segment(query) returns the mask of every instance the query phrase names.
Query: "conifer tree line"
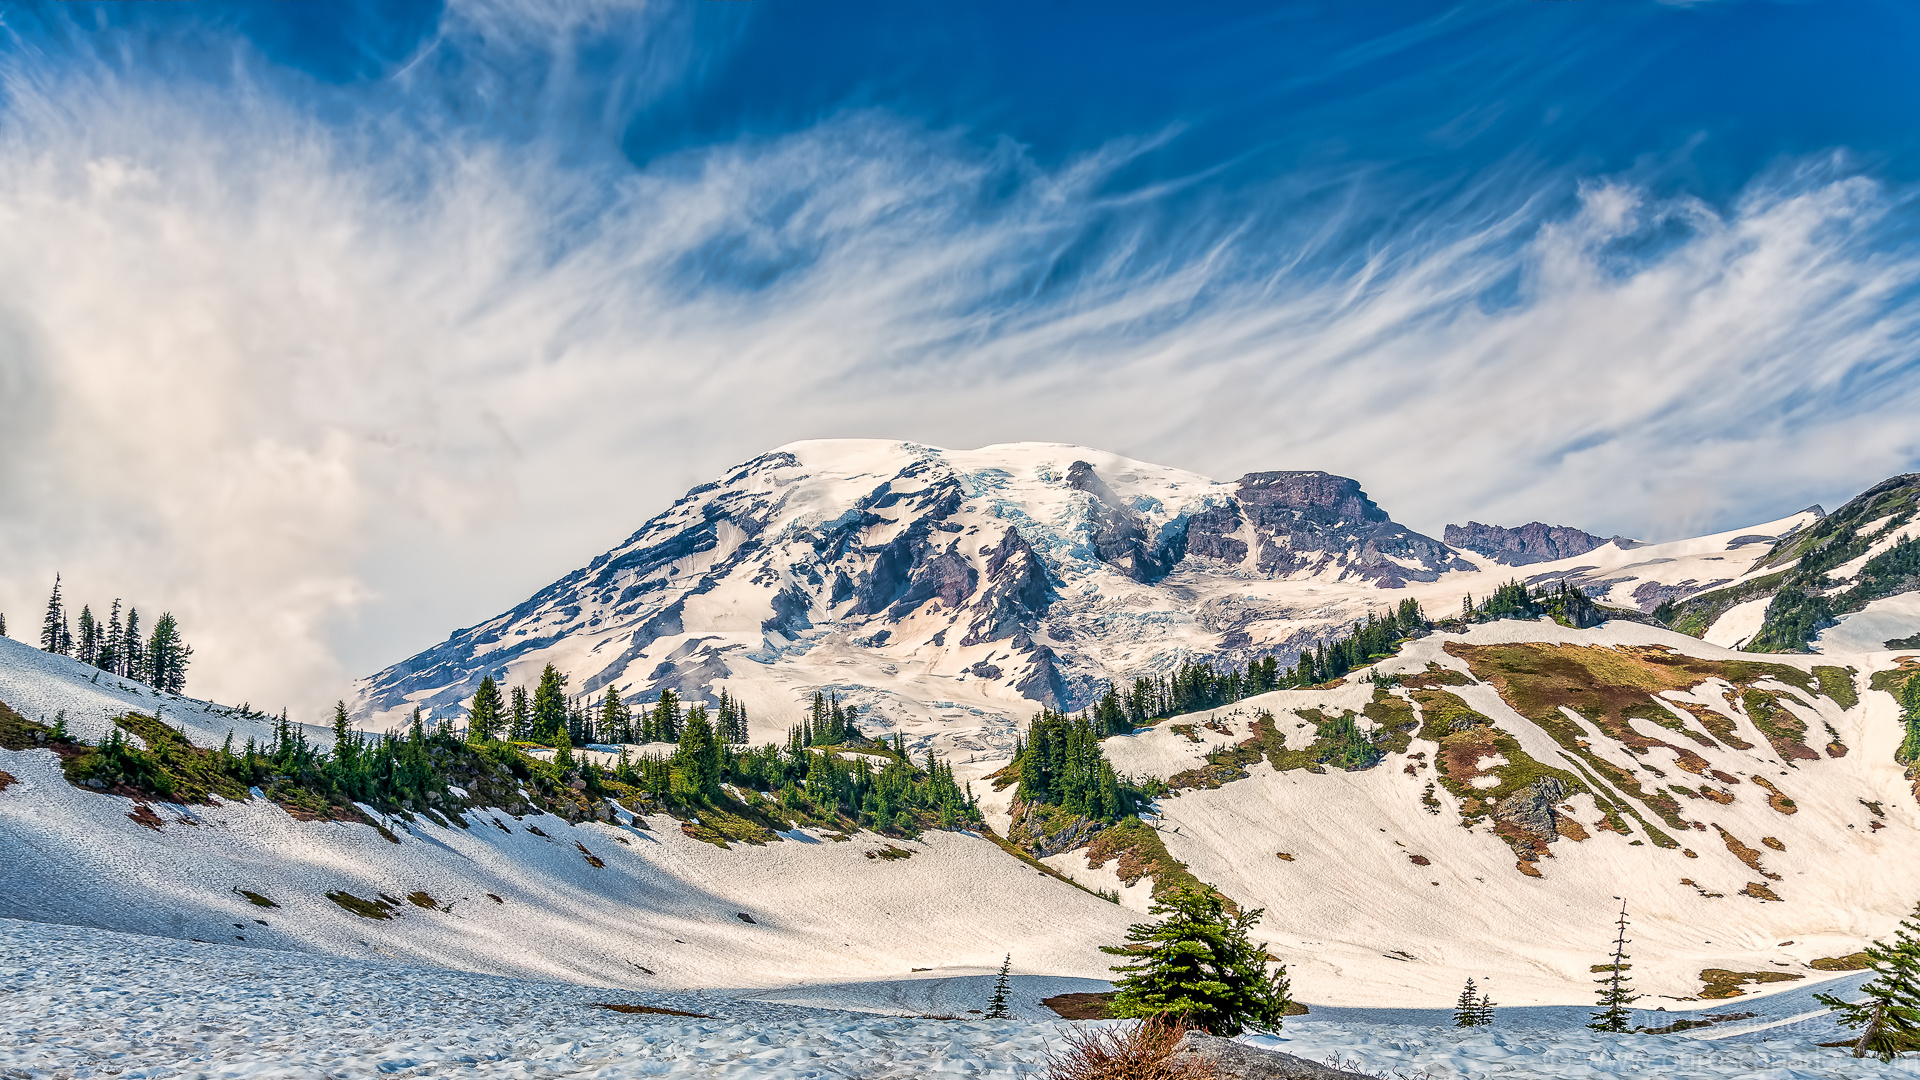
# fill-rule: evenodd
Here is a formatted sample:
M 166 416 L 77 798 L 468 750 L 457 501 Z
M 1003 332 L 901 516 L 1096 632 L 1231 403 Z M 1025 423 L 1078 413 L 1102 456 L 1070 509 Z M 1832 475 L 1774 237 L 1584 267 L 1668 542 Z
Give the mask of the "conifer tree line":
M 1171 675 L 1136 678 L 1124 693 L 1111 688 L 1096 702 L 1090 718 L 1104 735 L 1123 733 L 1158 719 L 1217 708 L 1266 692 L 1320 685 L 1392 655 L 1402 641 L 1431 628 L 1418 602 L 1408 597 L 1386 615 L 1374 613 L 1354 624 L 1352 632 L 1302 651 L 1294 668 L 1283 669 L 1274 655 L 1253 661 L 1244 669 L 1229 668 L 1217 671 L 1208 663 L 1183 663 Z
M 85 603 L 76 620 L 70 620 L 60 578 L 57 574 L 40 630 L 40 646 L 44 651 L 70 656 L 117 676 L 138 680 L 166 693 L 182 693 L 193 650 L 182 636 L 176 619 L 169 613 L 163 613 L 147 636 L 142 636 L 140 614 L 130 606 L 123 617 L 120 598 L 115 598 L 105 621 L 98 618 Z M 0 621 L 0 633 L 4 633 L 4 623 Z
M 555 764 L 579 774 L 589 793 L 598 795 L 611 779 L 670 803 L 710 804 L 724 800 L 723 784 L 777 796 L 786 808 L 829 815 L 840 814 L 874 828 L 908 830 L 922 814 L 949 829 L 981 820 L 976 802 L 954 779 L 952 766 L 929 751 L 924 764 L 915 764 L 898 734 L 891 745 L 869 739 L 857 728 L 858 709 L 817 691 L 806 718 L 790 729 L 788 744 L 747 748 L 749 715 L 745 705 L 723 690 L 713 710 L 701 703 L 685 709 L 679 695 L 665 689 L 651 708 L 635 713 L 610 686 L 600 702 L 570 701 L 565 692 L 567 677 L 549 663 L 531 692 L 517 685 L 504 696 L 492 676 L 484 677 L 468 709 L 467 736 L 477 743 L 503 738 L 556 747 Z M 675 742 L 672 752 L 632 755 L 623 747 L 616 763 L 606 768 L 572 754 L 573 747 L 591 744 Z M 821 750 L 862 746 L 866 752 L 841 757 Z
M 1532 590 L 1516 579 L 1498 586 L 1494 593 L 1476 604 L 1470 594 L 1463 596 L 1461 619 L 1469 623 L 1494 621 L 1502 619 L 1535 619 L 1543 615 L 1552 616 L 1557 622 L 1576 628 L 1589 628 L 1605 621 L 1605 614 L 1588 596 L 1583 587 L 1571 585 L 1563 578 L 1555 585 L 1544 585 Z
M 814 696 L 808 716 L 799 724 L 789 729 L 788 747 L 796 749 L 814 746 L 840 745 L 862 737 L 856 725 L 857 706 L 841 706 L 836 693 L 829 699 L 818 690 Z M 746 742 L 743 730 L 740 742 Z
M 1118 777 L 1099 746 L 1103 734 L 1088 716 L 1075 717 L 1046 708 L 1033 719 L 1024 738 L 1016 740 L 1013 768 L 1018 778 L 1017 796 L 1025 802 L 1059 806 L 1072 813 L 1112 823 L 1136 813 L 1152 800 L 1148 790 Z
M 468 727 L 475 737 L 567 747 L 595 744 L 678 742 L 691 718 L 697 713 L 722 742 L 738 745 L 748 742 L 748 713 L 745 705 L 723 690 L 714 711 L 701 704 L 684 711 L 680 697 L 668 688 L 651 707 L 635 711 L 611 685 L 598 701 L 570 698 L 565 691 L 567 676 L 548 663 L 530 695 L 524 686 L 514 686 L 505 697 L 491 674 L 484 677 L 469 706 Z

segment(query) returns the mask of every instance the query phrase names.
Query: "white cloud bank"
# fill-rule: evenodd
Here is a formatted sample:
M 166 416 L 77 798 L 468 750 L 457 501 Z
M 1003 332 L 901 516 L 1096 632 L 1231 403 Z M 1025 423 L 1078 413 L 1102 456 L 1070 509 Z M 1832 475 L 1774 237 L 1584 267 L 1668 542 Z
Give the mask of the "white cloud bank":
M 1920 250 L 1886 240 L 1903 198 L 1828 161 L 1767 179 L 1727 213 L 1598 180 L 1544 227 L 1532 208 L 1470 231 L 1432 222 L 1337 273 L 1295 271 L 1250 228 L 1183 249 L 1147 243 L 1153 196 L 1123 201 L 1101 194 L 1125 147 L 1048 171 L 1006 146 L 988 150 L 872 114 L 842 116 L 802 134 L 690 151 L 636 173 L 558 165 L 538 147 L 330 126 L 273 97 L 79 78 L 14 82 L 0 136 L 0 386 L 7 422 L 0 476 L 0 604 L 16 636 L 29 636 L 56 569 L 76 603 L 123 597 L 179 615 L 197 649 L 195 691 L 312 714 L 356 677 L 497 611 L 613 543 L 692 484 L 781 441 L 819 436 L 886 436 L 959 446 L 1023 439 L 1082 442 L 1225 477 L 1261 468 L 1322 468 L 1355 476 L 1397 517 L 1434 532 L 1447 520 L 1550 521 L 1653 537 L 1763 519 L 1907 467 L 1916 455 L 1913 291 Z

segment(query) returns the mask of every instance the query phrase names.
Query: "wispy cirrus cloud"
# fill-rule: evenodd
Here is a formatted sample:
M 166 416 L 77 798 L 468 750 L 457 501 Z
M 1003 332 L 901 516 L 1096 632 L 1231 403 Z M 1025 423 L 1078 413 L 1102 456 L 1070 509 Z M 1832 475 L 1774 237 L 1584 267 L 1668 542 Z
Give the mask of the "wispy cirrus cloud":
M 28 626 L 56 569 L 82 600 L 126 596 L 182 616 L 198 649 L 197 690 L 310 711 L 344 693 L 345 681 L 497 611 L 626 534 L 689 486 L 758 451 L 799 437 L 879 436 L 958 446 L 1026 439 L 1082 442 L 1225 477 L 1262 468 L 1321 468 L 1357 476 L 1396 516 L 1431 531 L 1447 520 L 1551 520 L 1651 537 L 1746 523 L 1837 496 L 1915 460 L 1912 293 L 1920 276 L 1907 196 L 1828 156 L 1768 175 L 1721 209 L 1615 178 L 1497 169 L 1465 195 L 1397 219 L 1360 176 L 1295 174 L 1219 196 L 1176 181 L 1130 186 L 1116 179 L 1156 145 L 1152 132 L 1044 166 L 1022 148 L 868 109 L 837 112 L 797 131 L 733 138 L 629 165 L 574 159 L 563 141 L 386 111 L 342 123 L 314 101 L 244 79 L 217 88 L 84 69 L 15 73 L 0 137 L 0 376 L 13 422 L 0 477 L 0 541 L 12 555 L 0 598 L 14 628 Z M 507 16 L 478 4 L 464 26 Z

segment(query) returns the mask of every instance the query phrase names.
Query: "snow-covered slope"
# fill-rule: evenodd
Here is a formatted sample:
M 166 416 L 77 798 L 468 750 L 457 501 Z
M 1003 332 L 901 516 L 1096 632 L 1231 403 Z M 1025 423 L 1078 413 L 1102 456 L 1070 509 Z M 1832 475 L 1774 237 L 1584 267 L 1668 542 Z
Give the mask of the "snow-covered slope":
M 142 812 L 133 800 L 73 786 L 50 749 L 0 750 L 0 916 L 351 957 L 407 959 L 476 971 L 638 987 L 767 987 L 837 978 L 909 977 L 916 968 L 942 974 L 990 972 L 1010 952 L 1021 970 L 1101 979 L 1109 962 L 1097 946 L 1117 940 L 1131 913 L 1032 869 L 977 835 L 934 831 L 917 843 L 860 834 L 841 840 L 796 831 L 774 844 L 721 847 L 689 838 L 669 817 L 572 825 L 553 815 L 468 811 L 460 828 L 379 816 L 387 834 L 367 824 L 296 819 L 263 797 L 192 807 L 155 803 Z M 0 658 L 0 699 L 27 703 L 23 713 L 97 692 L 80 667 L 5 642 Z M 388 918 L 366 918 L 328 898 L 328 893 L 397 900 Z M 201 745 L 217 745 L 225 735 L 182 705 L 182 716 L 200 718 Z M 869 854 L 892 843 L 911 857 L 880 859 Z M 246 891 L 273 902 L 263 908 Z
M 51 726 L 62 719 L 73 734 L 96 744 L 112 727 L 112 718 L 134 712 L 158 716 L 171 727 L 182 728 L 197 746 L 218 746 L 230 732 L 239 747 L 251 738 L 263 743 L 271 737 L 272 720 L 260 714 L 161 691 L 134 680 L 118 677 L 67 656 L 45 652 L 7 637 L 0 637 L 0 700 L 27 719 Z M 330 743 L 330 730 L 307 727 L 309 737 Z
M 1536 762 L 1570 775 L 1579 783 L 1532 806 L 1524 788 L 1496 809 L 1469 805 L 1467 792 L 1492 794 L 1509 760 L 1497 751 L 1471 750 L 1464 762 L 1428 734 L 1453 733 L 1433 724 L 1370 769 L 1279 770 L 1265 759 L 1246 766 L 1245 777 L 1160 800 L 1159 833 L 1172 856 L 1240 902 L 1268 909 L 1261 932 L 1308 1000 L 1377 1005 L 1449 1001 L 1467 975 L 1491 980 L 1503 1002 L 1580 1001 L 1609 938 L 1621 895 L 1631 902 L 1637 987 L 1668 1007 L 1699 997 L 1703 969 L 1782 972 L 1804 982 L 1829 977 L 1810 962 L 1854 953 L 1864 941 L 1887 934 L 1920 895 L 1920 806 L 1893 752 L 1904 732 L 1890 694 L 1866 691 L 1864 670 L 1846 676 L 1861 698 L 1853 707 L 1765 675 L 1752 683 L 1806 727 L 1801 743 L 1768 737 L 1733 684 L 1705 674 L 1689 689 L 1663 692 L 1677 730 L 1638 716 L 1625 721 L 1646 752 L 1630 749 L 1588 705 L 1574 724 L 1579 751 L 1513 707 L 1514 696 L 1462 657 L 1512 643 L 1543 648 L 1520 658 L 1527 665 L 1576 660 L 1655 701 L 1641 657 L 1675 654 L 1702 660 L 1706 670 L 1748 678 L 1736 665 L 1756 659 L 1656 628 L 1618 621 L 1590 631 L 1510 620 L 1416 641 L 1379 670 L 1417 676 L 1433 664 L 1446 673 L 1431 689 L 1387 694 L 1424 713 L 1457 701 L 1487 718 Z M 1121 771 L 1166 778 L 1205 766 L 1206 753 L 1248 738 L 1257 713 L 1270 710 L 1293 750 L 1314 738 L 1304 713 L 1362 712 L 1377 700 L 1373 685 L 1359 681 L 1330 690 L 1280 691 L 1179 720 L 1195 724 L 1189 735 L 1166 724 L 1103 744 Z M 1092 868 L 1085 850 L 1046 860 L 1092 887 L 1117 886 L 1114 865 Z M 1538 837 L 1507 831 L 1541 806 L 1553 809 Z M 1626 832 L 1613 832 L 1593 791 L 1618 808 Z M 1145 881 L 1122 895 L 1129 906 L 1145 907 Z M 1793 657 L 1788 667 L 1808 671 L 1828 658 Z M 1536 838 L 1538 857 L 1515 857 Z M 1460 788 L 1441 779 L 1444 758 Z

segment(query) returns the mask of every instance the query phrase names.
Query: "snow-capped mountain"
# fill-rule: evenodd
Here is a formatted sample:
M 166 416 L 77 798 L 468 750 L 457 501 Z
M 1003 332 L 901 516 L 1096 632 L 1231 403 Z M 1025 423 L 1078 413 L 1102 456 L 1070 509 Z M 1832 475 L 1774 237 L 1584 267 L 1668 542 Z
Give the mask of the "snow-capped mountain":
M 797 695 L 828 687 L 853 696 L 883 718 L 939 711 L 984 715 L 1030 710 L 1035 703 L 1081 707 L 1109 680 L 1166 668 L 1188 656 L 1235 660 L 1296 651 L 1351 619 L 1380 593 L 1470 567 L 1443 544 L 1394 523 L 1352 480 L 1315 472 L 1255 473 L 1229 484 L 1072 445 L 1018 444 L 954 452 L 909 443 L 838 441 L 794 444 L 754 459 L 689 494 L 615 548 L 509 611 L 364 681 L 362 712 L 456 707 L 488 672 L 517 682 L 551 661 L 571 676 L 574 694 L 615 686 L 628 699 L 647 700 L 665 689 L 708 698 L 722 686 L 785 713 Z
M 711 701 L 723 688 L 752 707 L 767 737 L 783 730 L 799 704 L 821 689 L 861 706 L 870 726 L 969 752 L 1004 747 L 1013 726 L 1041 705 L 1081 709 L 1109 683 L 1167 671 L 1186 659 L 1236 665 L 1271 654 L 1285 663 L 1364 616 L 1413 596 L 1439 615 L 1511 578 L 1581 583 L 1600 602 L 1641 612 L 1745 581 L 1758 562 L 1822 516 L 1817 507 L 1765 525 L 1653 546 L 1557 526 L 1449 526 L 1455 547 L 1399 525 L 1352 480 L 1320 472 L 1258 472 L 1229 483 L 1080 446 L 1020 442 L 960 452 L 904 442 L 841 440 L 794 443 L 753 459 L 689 493 L 622 543 L 508 611 L 361 682 L 356 712 L 379 723 L 419 706 L 431 715 L 459 708 L 485 675 L 528 685 L 548 662 L 570 677 L 569 693 L 592 696 L 612 686 L 628 701 L 650 701 L 663 690 Z

